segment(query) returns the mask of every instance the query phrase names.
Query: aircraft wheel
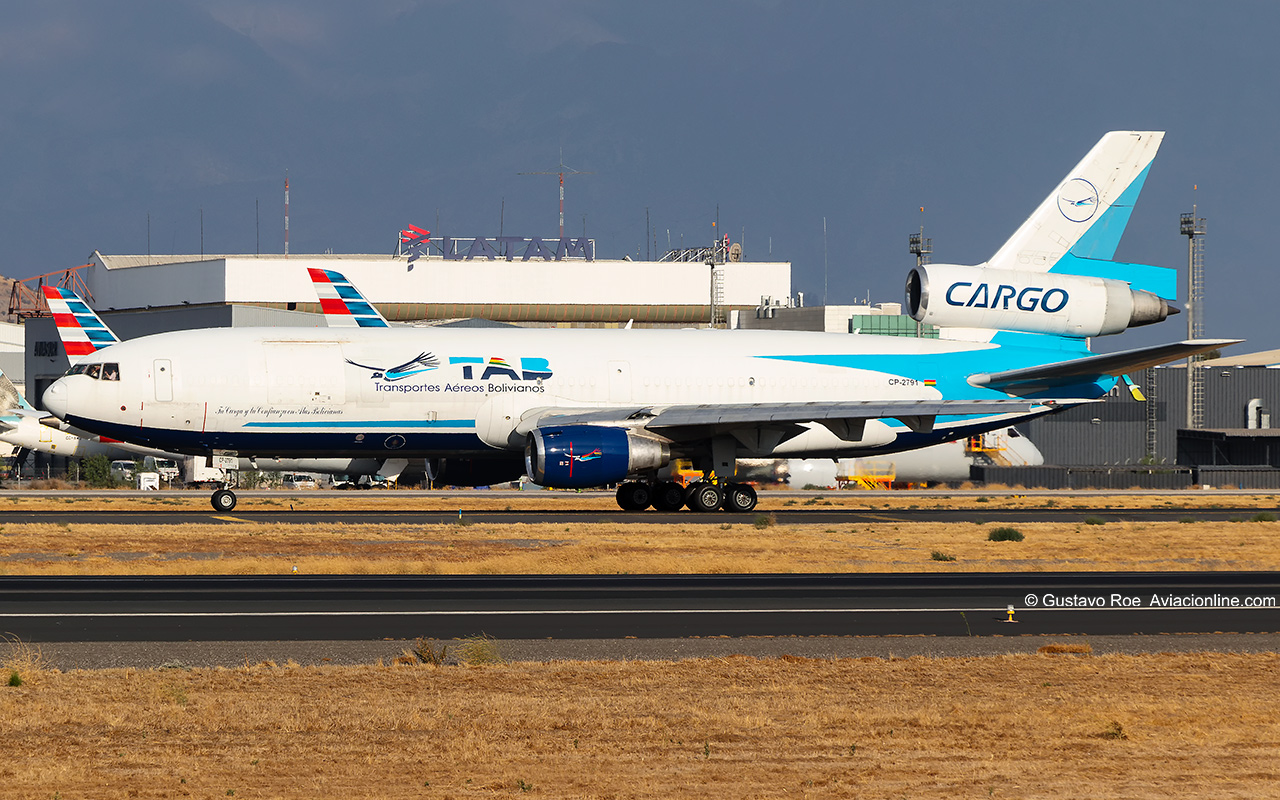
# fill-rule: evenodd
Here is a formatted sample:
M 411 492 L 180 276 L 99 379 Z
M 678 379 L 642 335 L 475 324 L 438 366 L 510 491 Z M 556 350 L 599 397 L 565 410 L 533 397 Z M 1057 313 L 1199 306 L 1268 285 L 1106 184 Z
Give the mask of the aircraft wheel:
M 653 488 L 652 505 L 657 511 L 668 512 L 678 511 L 685 506 L 685 488 L 678 483 L 673 481 L 660 482 Z
M 233 510 L 238 500 L 232 491 L 225 489 L 219 489 L 212 494 L 211 503 L 215 511 L 226 512 Z
M 691 510 L 699 512 L 711 512 L 716 510 L 721 506 L 724 496 L 722 490 L 714 484 L 704 481 L 697 481 L 686 490 L 686 504 Z
M 729 484 L 726 490 L 723 505 L 724 511 L 744 513 L 753 511 L 757 505 L 758 499 L 754 488 L 746 484 Z
M 628 511 L 642 511 L 649 506 L 652 498 L 652 493 L 648 484 L 642 482 L 630 481 L 619 485 L 616 494 L 617 502 L 622 509 Z

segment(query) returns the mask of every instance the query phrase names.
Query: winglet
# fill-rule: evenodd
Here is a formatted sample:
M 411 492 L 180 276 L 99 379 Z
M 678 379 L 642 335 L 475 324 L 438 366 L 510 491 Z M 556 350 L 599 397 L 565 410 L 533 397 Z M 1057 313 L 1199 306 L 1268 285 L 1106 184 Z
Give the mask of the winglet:
M 319 299 L 329 327 L 389 327 L 387 321 L 363 296 L 345 276 L 336 271 L 313 268 L 307 268 Z
M 46 285 L 41 287 L 51 312 L 68 358 L 74 363 L 86 356 L 120 341 L 117 337 L 82 299 L 72 291 L 52 286 Z

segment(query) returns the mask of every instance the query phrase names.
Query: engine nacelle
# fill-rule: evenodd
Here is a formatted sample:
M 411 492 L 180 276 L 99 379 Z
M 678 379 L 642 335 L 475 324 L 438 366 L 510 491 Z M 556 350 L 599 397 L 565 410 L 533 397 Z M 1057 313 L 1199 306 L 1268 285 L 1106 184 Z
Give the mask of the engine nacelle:
M 1132 327 L 1158 322 L 1179 311 L 1151 292 L 1135 290 L 1123 281 L 1081 276 L 941 264 L 917 267 L 909 273 L 906 288 L 907 312 L 919 322 L 948 327 L 966 327 L 1049 334 L 1081 338 L 1118 333 Z
M 525 457 L 527 474 L 536 484 L 558 488 L 587 488 L 618 482 L 637 472 L 658 469 L 670 462 L 669 443 L 624 428 L 587 425 L 535 428 L 527 438 Z
M 426 461 L 427 476 L 431 486 L 459 486 L 468 487 L 485 486 L 519 480 L 524 475 L 524 463 L 517 453 L 501 457 L 485 458 L 450 458 L 430 459 Z

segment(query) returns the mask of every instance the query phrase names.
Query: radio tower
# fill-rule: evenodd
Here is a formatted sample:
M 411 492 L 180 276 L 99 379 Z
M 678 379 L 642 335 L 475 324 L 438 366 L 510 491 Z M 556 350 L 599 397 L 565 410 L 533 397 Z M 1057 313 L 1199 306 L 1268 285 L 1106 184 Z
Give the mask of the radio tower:
M 1192 212 L 1180 214 L 1180 233 L 1188 237 L 1188 287 L 1186 307 L 1189 340 L 1204 337 L 1203 311 L 1202 306 L 1204 294 L 1204 242 L 1202 237 L 1206 234 L 1206 219 L 1196 217 L 1197 207 L 1194 203 Z M 1186 428 L 1199 429 L 1204 427 L 1204 386 L 1202 370 L 1195 365 L 1206 356 L 1196 355 L 1187 358 L 1187 395 Z
M 289 186 L 287 173 L 286 169 L 284 188 L 284 254 L 287 258 L 289 254 Z
M 565 192 L 564 187 L 564 180 L 566 172 L 575 175 L 582 175 L 595 174 L 590 171 L 581 171 L 566 166 L 563 162 L 563 151 L 561 147 L 559 168 L 555 171 L 538 171 L 517 173 L 521 175 L 548 175 L 555 174 L 559 176 L 559 236 L 562 240 L 565 236 L 564 203 Z

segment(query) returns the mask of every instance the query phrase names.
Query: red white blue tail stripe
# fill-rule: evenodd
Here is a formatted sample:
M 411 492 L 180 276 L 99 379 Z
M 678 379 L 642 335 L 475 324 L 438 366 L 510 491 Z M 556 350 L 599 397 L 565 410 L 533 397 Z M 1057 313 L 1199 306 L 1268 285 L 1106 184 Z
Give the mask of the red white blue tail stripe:
M 73 362 L 119 341 L 115 335 L 87 305 L 71 290 L 45 285 L 42 289 L 67 355 Z
M 308 268 L 309 272 L 329 327 L 389 327 L 388 323 L 381 315 L 340 272 L 315 268 Z

